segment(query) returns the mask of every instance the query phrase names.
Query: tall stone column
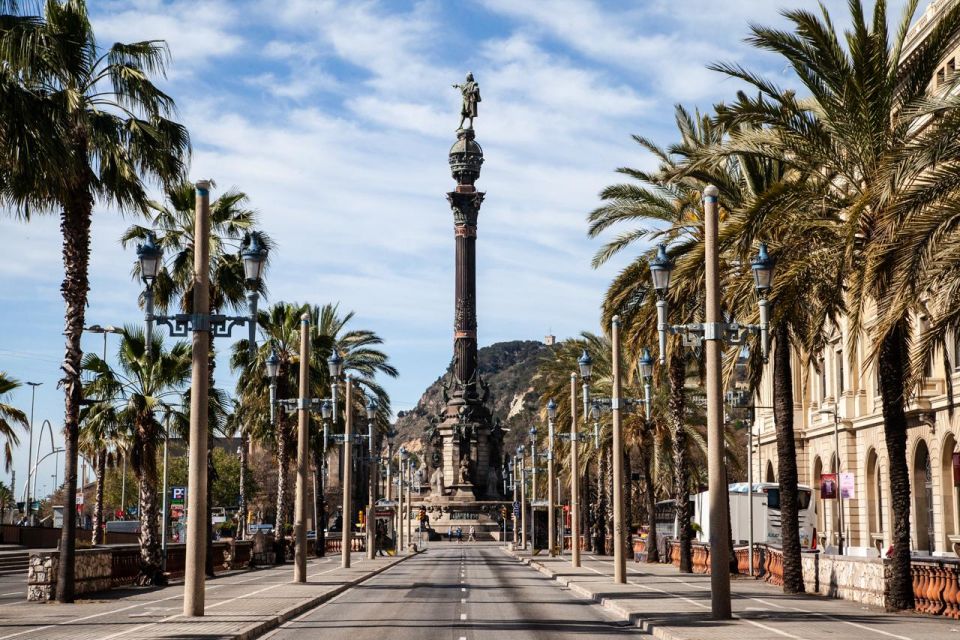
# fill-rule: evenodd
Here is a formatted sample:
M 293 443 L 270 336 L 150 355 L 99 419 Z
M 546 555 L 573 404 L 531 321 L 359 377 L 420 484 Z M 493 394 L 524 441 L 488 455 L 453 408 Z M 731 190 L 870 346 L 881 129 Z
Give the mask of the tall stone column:
M 451 172 L 458 185 L 446 195 L 454 217 L 455 267 L 454 356 L 451 381 L 440 429 L 443 444 L 443 465 L 445 486 L 452 487 L 457 497 L 468 498 L 484 492 L 489 458 L 488 435 L 491 425 L 490 415 L 484 406 L 477 365 L 476 250 L 478 215 L 485 195 L 474 187 L 483 162 L 483 152 L 472 128 L 457 131 L 458 138 L 448 154 Z M 463 458 L 470 460 L 467 478 L 460 477 Z

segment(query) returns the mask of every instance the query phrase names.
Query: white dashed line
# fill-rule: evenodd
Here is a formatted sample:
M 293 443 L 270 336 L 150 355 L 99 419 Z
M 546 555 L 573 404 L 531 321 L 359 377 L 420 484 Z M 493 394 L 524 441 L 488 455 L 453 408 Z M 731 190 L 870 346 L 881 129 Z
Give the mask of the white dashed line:
M 465 621 L 467 618 L 467 614 L 465 613 L 461 613 L 460 615 L 460 619 L 461 621 Z

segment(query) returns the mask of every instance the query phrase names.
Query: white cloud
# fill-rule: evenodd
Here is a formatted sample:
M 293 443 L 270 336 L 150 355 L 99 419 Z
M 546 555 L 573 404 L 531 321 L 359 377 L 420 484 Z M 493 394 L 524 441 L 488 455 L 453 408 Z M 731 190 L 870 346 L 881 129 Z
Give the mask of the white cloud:
M 245 42 L 235 31 L 237 15 L 234 4 L 220 0 L 178 0 L 169 4 L 158 0 L 139 0 L 134 2 L 110 2 L 98 8 L 92 19 L 99 42 L 105 47 L 114 42 L 131 42 L 143 40 L 165 40 L 170 48 L 173 63 L 168 70 L 172 79 L 176 79 L 204 67 L 213 59 L 236 53 Z

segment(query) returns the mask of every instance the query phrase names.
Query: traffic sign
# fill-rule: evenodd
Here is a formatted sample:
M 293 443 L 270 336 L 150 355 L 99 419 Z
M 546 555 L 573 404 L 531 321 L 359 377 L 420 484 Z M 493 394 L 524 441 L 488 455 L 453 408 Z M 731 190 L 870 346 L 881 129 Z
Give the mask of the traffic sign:
M 516 501 L 513 504 L 513 512 L 515 517 L 519 517 L 521 512 L 520 502 Z

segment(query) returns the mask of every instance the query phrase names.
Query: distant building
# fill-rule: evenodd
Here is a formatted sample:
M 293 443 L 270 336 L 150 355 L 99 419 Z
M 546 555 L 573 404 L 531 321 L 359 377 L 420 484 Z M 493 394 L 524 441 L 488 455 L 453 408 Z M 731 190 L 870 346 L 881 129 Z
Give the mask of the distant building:
M 556 336 L 552 335 L 553 334 L 549 334 L 545 336 L 544 340 L 544 344 L 547 346 L 554 346 L 556 343 Z

